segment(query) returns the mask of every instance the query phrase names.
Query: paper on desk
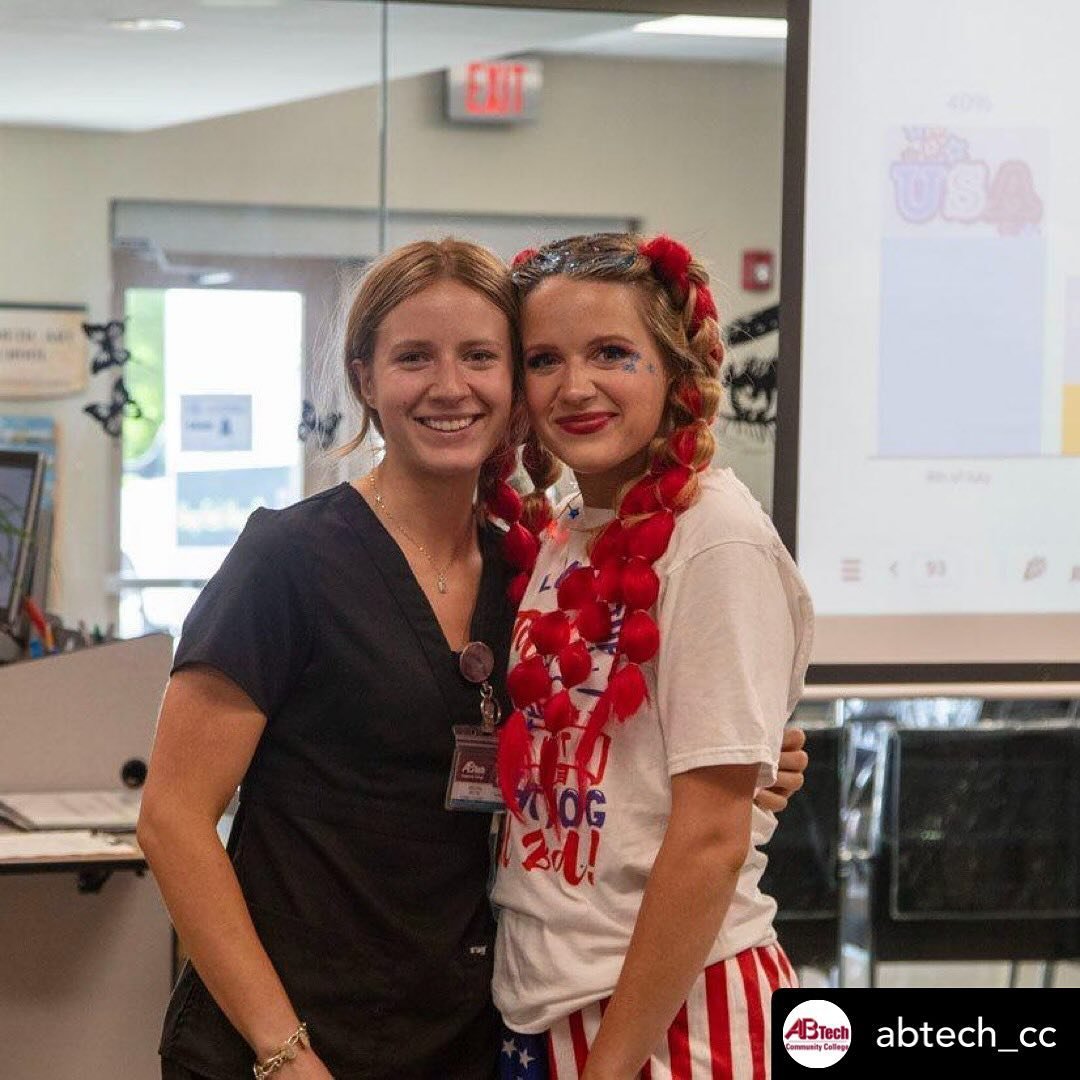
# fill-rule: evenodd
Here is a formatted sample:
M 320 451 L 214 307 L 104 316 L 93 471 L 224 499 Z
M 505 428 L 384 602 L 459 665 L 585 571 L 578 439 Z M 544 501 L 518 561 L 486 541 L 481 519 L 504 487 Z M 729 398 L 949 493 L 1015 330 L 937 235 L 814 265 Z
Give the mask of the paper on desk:
M 12 793 L 0 793 L 0 815 L 19 827 L 28 830 L 81 829 L 134 832 L 138 818 L 140 802 L 140 792 L 125 790 Z
M 108 857 L 115 858 L 142 858 L 141 852 L 133 842 L 114 836 L 83 830 L 49 831 L 45 832 L 0 832 L 0 860 L 34 860 L 94 858 Z

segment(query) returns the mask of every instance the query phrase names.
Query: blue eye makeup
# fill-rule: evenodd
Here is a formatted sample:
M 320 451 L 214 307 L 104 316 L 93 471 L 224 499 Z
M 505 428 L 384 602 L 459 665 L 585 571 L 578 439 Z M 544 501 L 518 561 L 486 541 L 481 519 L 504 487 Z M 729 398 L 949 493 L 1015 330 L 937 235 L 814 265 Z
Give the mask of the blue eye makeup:
M 631 347 L 617 343 L 607 343 L 590 346 L 587 356 L 589 361 L 610 370 L 620 370 L 634 375 L 638 372 L 642 363 L 642 356 Z M 552 368 L 561 362 L 560 355 L 549 351 L 527 355 L 524 362 L 527 370 L 537 372 Z M 654 371 L 655 367 L 650 361 L 647 366 L 649 371 Z

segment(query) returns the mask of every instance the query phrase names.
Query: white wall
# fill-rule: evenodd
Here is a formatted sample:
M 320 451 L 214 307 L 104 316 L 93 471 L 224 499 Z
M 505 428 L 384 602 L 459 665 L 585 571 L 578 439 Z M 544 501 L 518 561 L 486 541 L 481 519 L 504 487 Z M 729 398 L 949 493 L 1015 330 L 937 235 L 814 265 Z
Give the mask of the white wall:
M 671 231 L 710 262 L 720 285 L 718 297 L 725 313 L 740 314 L 775 301 L 775 293 L 742 293 L 738 282 L 740 249 L 779 247 L 783 72 L 772 67 L 548 58 L 539 122 L 512 128 L 462 128 L 443 121 L 441 76 L 407 79 L 392 86 L 389 185 L 391 205 L 405 209 L 516 214 L 606 215 L 638 218 L 648 231 Z M 85 302 L 96 319 L 110 315 L 109 207 L 114 198 L 369 208 L 377 202 L 376 96 L 365 90 L 139 135 L 100 135 L 49 129 L 0 128 L 0 302 Z M 97 378 L 85 399 L 24 403 L 0 402 L 3 412 L 51 413 L 60 427 L 56 608 L 68 617 L 103 623 L 113 618 L 103 579 L 116 568 L 117 449 L 80 410 L 87 400 L 104 399 L 105 378 Z

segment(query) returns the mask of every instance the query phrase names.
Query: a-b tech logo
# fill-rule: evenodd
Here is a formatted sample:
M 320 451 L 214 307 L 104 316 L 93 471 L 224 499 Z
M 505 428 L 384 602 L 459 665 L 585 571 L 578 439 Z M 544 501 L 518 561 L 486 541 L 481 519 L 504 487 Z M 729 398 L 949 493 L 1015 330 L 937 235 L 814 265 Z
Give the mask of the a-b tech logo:
M 847 1015 L 835 1003 L 821 999 L 811 999 L 801 1003 L 790 1011 L 783 1024 L 783 1045 L 785 1050 L 794 1061 L 808 1068 L 826 1068 L 838 1062 L 849 1050 L 851 1039 L 851 1026 Z

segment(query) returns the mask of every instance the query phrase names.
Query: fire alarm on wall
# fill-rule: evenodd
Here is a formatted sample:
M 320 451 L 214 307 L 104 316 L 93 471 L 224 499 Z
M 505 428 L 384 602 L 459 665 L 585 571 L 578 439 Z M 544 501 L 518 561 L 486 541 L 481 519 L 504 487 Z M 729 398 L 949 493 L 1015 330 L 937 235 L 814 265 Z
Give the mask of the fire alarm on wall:
M 765 291 L 771 289 L 774 283 L 775 257 L 773 251 L 763 250 L 744 250 L 742 258 L 742 288 L 747 291 Z

